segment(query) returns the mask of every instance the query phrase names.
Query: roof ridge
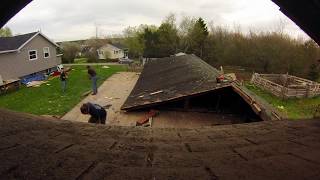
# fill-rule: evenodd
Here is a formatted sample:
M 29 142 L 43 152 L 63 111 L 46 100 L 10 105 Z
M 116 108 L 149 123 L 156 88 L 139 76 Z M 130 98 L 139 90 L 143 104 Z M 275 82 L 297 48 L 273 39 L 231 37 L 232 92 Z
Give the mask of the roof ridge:
M 5 38 L 14 38 L 24 36 L 33 34 L 34 35 L 40 32 L 38 30 L 37 32 L 33 32 L 29 33 L 21 34 L 16 35 L 7 37 L 0 37 L 0 39 Z
M 0 54 L 4 53 L 15 52 L 19 50 L 27 44 L 35 37 L 38 35 L 40 35 L 48 41 L 56 46 L 59 46 L 54 42 L 52 41 L 47 37 L 39 31 L 35 32 L 32 32 L 30 33 L 13 36 L 12 37 L 0 38 Z

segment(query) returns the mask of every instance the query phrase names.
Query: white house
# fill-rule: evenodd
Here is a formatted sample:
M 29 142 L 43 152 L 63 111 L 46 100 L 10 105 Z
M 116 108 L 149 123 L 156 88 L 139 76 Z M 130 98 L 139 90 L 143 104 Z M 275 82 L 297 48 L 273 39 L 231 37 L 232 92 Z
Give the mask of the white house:
M 120 44 L 115 44 L 108 43 L 97 50 L 99 60 L 100 59 L 118 59 L 123 58 L 128 59 L 128 48 L 127 48 Z

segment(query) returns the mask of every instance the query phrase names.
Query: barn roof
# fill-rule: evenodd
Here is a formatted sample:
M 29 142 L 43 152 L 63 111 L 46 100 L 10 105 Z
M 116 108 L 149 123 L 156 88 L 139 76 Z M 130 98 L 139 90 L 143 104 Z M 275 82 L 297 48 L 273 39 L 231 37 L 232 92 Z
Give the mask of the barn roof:
M 230 85 L 229 83 L 223 84 L 217 84 L 216 77 L 219 76 L 219 71 L 194 55 L 184 55 L 182 56 L 173 56 L 149 61 L 145 66 L 134 88 L 121 109 L 124 110 L 133 110 L 142 108 L 169 101 L 210 91 Z

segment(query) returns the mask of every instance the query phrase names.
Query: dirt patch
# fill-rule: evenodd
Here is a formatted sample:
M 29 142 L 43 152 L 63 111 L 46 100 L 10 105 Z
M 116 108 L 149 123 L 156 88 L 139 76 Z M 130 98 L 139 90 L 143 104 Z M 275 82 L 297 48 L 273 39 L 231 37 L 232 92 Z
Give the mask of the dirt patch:
M 77 105 L 69 112 L 61 118 L 65 120 L 70 120 L 84 122 L 88 122 L 89 116 L 81 115 L 80 108 L 83 103 L 90 102 L 99 104 L 102 106 L 112 105 L 108 109 L 108 117 L 107 117 L 109 124 L 119 125 L 117 120 L 120 112 L 120 108 L 133 88 L 139 76 L 137 73 L 129 72 L 122 72 L 113 75 L 109 78 L 100 86 L 98 90 L 98 94 L 94 96 L 90 95 L 88 96 Z

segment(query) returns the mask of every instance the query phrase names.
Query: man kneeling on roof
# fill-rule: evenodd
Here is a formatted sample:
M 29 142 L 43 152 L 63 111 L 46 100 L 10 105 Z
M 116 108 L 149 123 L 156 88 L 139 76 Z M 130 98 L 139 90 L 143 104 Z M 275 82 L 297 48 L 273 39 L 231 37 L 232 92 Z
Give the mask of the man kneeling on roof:
M 99 105 L 88 102 L 88 103 L 83 104 L 80 109 L 82 114 L 87 114 L 91 115 L 91 116 L 88 122 L 91 123 L 100 124 L 104 124 L 106 123 L 107 113 L 105 109 Z

